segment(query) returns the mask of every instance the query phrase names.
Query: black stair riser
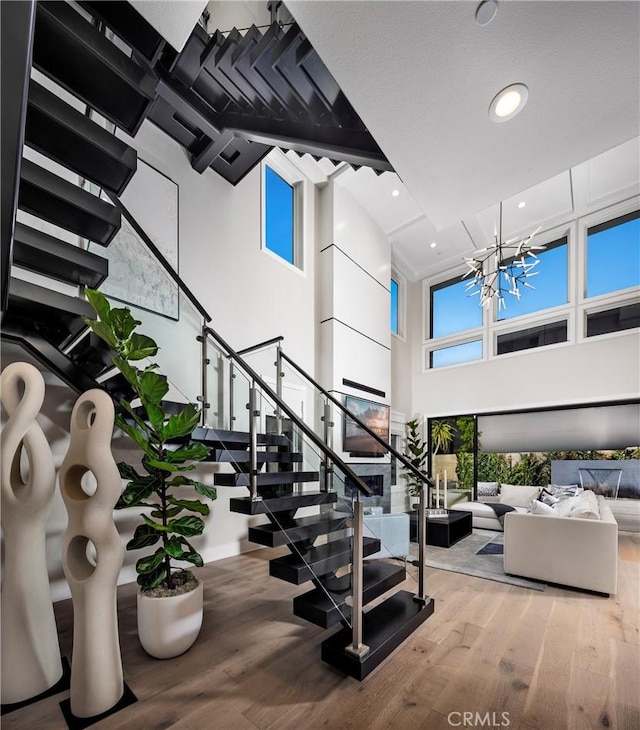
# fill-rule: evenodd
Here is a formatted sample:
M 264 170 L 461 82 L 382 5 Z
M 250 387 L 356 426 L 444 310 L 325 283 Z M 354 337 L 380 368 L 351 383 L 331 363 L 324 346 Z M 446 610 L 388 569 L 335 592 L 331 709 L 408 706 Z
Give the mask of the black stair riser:
M 269 566 L 269 575 L 293 584 L 299 585 L 313 579 L 317 576 L 322 576 L 333 572 L 349 564 L 352 559 L 351 538 L 331 542 L 326 546 L 319 546 L 308 551 L 303 555 L 304 559 L 296 554 L 288 555 L 271 560 Z M 363 553 L 365 557 L 377 552 L 381 549 L 380 539 L 365 537 L 363 541 Z
M 348 628 L 343 628 L 323 642 L 321 653 L 323 660 L 347 674 L 359 680 L 363 680 L 379 665 L 434 612 L 434 601 L 429 597 L 425 605 L 415 601 L 413 595 L 406 591 L 400 591 L 363 615 L 363 644 L 369 647 L 369 652 L 360 658 L 344 650 L 352 644 L 352 631 Z
M 19 197 L 19 208 L 33 215 L 102 245 L 108 245 L 119 229 L 121 222 L 120 210 L 28 160 L 22 160 L 21 183 Z
M 90 332 L 77 343 L 69 354 L 72 360 L 80 366 L 88 374 L 92 377 L 96 378 L 113 368 L 112 353 L 108 345 L 96 335 L 92 332 Z
M 305 518 L 295 520 L 293 525 L 281 531 L 276 525 L 267 525 L 250 527 L 248 533 L 248 539 L 259 544 L 271 547 L 281 546 L 286 544 L 315 539 L 319 536 L 347 528 L 348 517 L 329 518 L 322 516 L 321 517 Z
M 13 254 L 13 263 L 19 267 L 69 284 L 97 288 L 108 275 L 108 260 L 74 245 L 64 242 L 49 235 L 20 223 L 16 223 Z
M 337 499 L 336 493 L 311 493 L 307 494 L 293 494 L 274 498 L 252 501 L 250 497 L 238 498 L 230 498 L 230 511 L 250 515 L 274 513 L 281 511 L 288 511 L 303 507 L 334 503 Z
M 200 427 L 194 430 L 192 436 L 192 440 L 201 442 L 212 448 L 229 448 L 233 449 L 242 446 L 248 447 L 250 443 L 250 434 L 247 432 L 207 428 Z M 268 434 L 257 434 L 257 445 L 286 446 L 289 444 L 288 440 L 284 435 Z
M 25 140 L 27 144 L 58 163 L 101 186 L 121 195 L 137 168 L 137 152 L 78 111 L 32 80 L 30 85 L 25 132 Z
M 331 593 L 331 598 L 323 588 L 319 587 L 294 598 L 293 603 L 295 615 L 323 628 L 330 628 L 345 619 L 349 620 L 351 616 L 351 607 L 345 602 L 352 594 L 351 590 L 340 593 Z M 405 565 L 395 565 L 381 561 L 376 561 L 363 566 L 363 605 L 366 605 L 406 579 Z
M 319 472 L 294 472 L 277 472 L 259 473 L 257 476 L 257 482 L 258 486 L 271 486 L 301 483 L 306 482 L 315 482 L 319 480 Z M 246 487 L 250 486 L 250 475 L 244 471 L 243 473 L 225 474 L 214 474 L 214 484 L 221 486 L 242 486 Z
M 63 2 L 42 2 L 38 2 L 34 40 L 33 65 L 115 124 L 134 136 L 145 117 L 155 96 L 156 79 L 154 75 L 138 66 L 69 5 Z

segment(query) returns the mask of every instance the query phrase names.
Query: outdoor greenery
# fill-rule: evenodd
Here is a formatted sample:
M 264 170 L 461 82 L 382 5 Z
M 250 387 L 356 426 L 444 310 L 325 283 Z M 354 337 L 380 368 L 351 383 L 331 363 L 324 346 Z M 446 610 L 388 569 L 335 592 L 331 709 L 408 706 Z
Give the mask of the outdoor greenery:
M 211 500 L 217 499 L 215 489 L 187 477 L 184 473 L 193 470 L 196 462 L 204 460 L 209 452 L 208 447 L 188 440 L 201 415 L 192 404 L 187 404 L 176 414 L 166 415 L 162 402 L 169 389 L 166 377 L 158 373 L 156 364 L 152 363 L 141 369 L 132 364 L 156 355 L 158 347 L 154 340 L 135 331 L 140 322 L 134 319 L 128 308 L 112 308 L 101 292 L 86 289 L 86 296 L 98 316 L 97 320 L 85 320 L 92 331 L 107 343 L 112 351 L 112 362 L 131 386 L 135 394 L 133 400 L 139 399 L 141 407 L 136 409 L 129 400 L 119 399 L 124 412 L 116 415 L 116 424 L 135 441 L 142 453 L 143 472 L 124 462 L 118 464 L 120 475 L 129 480 L 115 508 L 143 507 L 142 522 L 125 548 L 132 551 L 160 544 L 154 552 L 139 559 L 136 564 L 137 581 L 143 590 L 163 585 L 171 590 L 174 586 L 173 560 L 199 567 L 203 565 L 203 559 L 187 539 L 202 534 L 205 524 L 202 518 L 210 513 L 209 506 L 198 499 L 186 499 L 183 493 L 190 490 Z
M 431 442 L 433 450 L 435 456 L 438 452 L 445 453 L 453 441 L 455 429 L 453 425 L 446 420 L 435 420 L 431 422 Z

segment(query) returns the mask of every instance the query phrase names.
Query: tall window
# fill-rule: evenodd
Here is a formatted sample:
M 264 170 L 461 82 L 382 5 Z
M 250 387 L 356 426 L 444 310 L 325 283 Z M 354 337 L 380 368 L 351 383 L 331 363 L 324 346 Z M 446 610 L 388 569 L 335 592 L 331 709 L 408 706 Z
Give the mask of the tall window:
M 296 188 L 273 170 L 270 166 L 265 165 L 264 172 L 264 247 L 289 263 L 295 266 L 301 267 L 297 237 L 299 212 L 297 208 L 297 202 Z
M 399 286 L 397 281 L 392 278 L 390 284 L 390 326 L 391 332 L 397 335 L 399 334 Z
M 640 285 L 640 210 L 589 228 L 587 232 L 587 260 L 586 297 L 593 297 Z
M 498 319 L 503 320 L 540 311 L 568 303 L 568 264 L 567 239 L 563 238 L 553 243 L 546 245 L 545 250 L 537 253 L 539 262 L 535 270 L 537 275 L 526 280 L 534 288 L 524 287 L 520 288 L 522 295 L 520 301 L 513 296 L 506 297 L 506 308 L 499 312 Z
M 453 282 L 449 281 L 431 288 L 431 338 L 443 337 L 482 326 L 483 320 L 483 311 L 478 302 L 478 297 L 468 297 L 465 287 L 469 280 L 457 280 Z

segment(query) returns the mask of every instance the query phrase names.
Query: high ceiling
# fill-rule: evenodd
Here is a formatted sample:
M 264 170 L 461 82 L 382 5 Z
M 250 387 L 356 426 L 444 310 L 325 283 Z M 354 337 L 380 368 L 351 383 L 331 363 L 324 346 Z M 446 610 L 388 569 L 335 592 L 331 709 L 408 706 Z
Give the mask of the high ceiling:
M 441 270 L 490 240 L 500 200 L 504 200 L 504 234 L 527 233 L 541 223 L 545 229 L 596 207 L 638 193 L 640 112 L 640 2 L 501 1 L 495 19 L 485 27 L 475 23 L 476 2 L 442 2 L 289 0 L 286 4 L 396 170 L 403 183 L 387 172 L 379 178 L 369 171 L 346 172 L 340 177 L 391 238 L 397 263 L 411 279 Z M 489 102 L 499 90 L 516 81 L 528 85 L 530 99 L 522 112 L 511 121 L 495 124 L 488 117 Z M 400 189 L 400 196 L 392 197 L 391 190 Z M 518 210 L 521 199 L 528 205 Z

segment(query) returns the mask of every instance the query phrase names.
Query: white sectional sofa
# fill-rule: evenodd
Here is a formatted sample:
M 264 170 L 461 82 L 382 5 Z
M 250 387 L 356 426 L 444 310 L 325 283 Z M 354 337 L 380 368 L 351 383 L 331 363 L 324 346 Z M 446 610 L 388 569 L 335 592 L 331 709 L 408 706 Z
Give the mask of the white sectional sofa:
M 617 589 L 618 523 L 603 496 L 597 496 L 600 519 L 585 519 L 578 517 L 562 517 L 530 513 L 510 512 L 506 514 L 504 524 L 504 567 L 505 573 L 608 594 L 615 594 Z

